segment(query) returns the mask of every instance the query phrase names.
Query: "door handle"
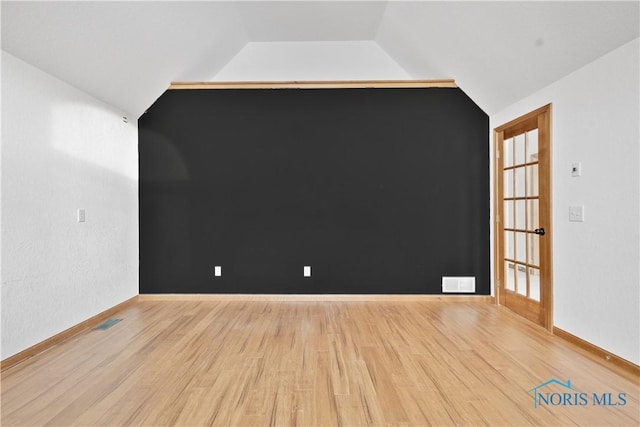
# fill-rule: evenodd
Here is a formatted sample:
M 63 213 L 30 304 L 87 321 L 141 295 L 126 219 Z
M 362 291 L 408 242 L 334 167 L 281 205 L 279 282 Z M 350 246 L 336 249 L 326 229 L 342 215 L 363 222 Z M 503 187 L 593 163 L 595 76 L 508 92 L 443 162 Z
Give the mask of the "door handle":
M 534 233 L 541 236 L 545 235 L 545 229 L 543 228 L 539 228 L 534 230 Z

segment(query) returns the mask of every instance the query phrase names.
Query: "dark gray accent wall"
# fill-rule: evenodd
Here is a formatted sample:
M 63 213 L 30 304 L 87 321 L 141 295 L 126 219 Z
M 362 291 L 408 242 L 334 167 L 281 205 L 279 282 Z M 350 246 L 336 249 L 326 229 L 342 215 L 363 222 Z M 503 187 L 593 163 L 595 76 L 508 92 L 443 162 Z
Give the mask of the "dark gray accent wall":
M 174 90 L 165 92 L 139 121 L 140 293 L 313 293 L 441 294 L 441 276 L 476 276 L 477 294 L 489 294 L 489 199 L 488 116 L 459 89 L 443 88 L 393 89 Z M 304 265 L 312 266 L 312 278 L 303 278 Z M 215 265 L 222 265 L 223 277 L 214 277 Z

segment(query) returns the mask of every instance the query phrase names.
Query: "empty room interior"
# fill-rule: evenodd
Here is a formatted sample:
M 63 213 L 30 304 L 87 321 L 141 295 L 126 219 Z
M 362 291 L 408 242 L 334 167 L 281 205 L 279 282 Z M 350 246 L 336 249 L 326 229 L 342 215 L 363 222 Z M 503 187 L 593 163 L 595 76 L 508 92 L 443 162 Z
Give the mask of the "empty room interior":
M 1 1 L 1 395 L 1 426 L 402 425 L 640 425 L 640 1 L 470 2 L 446 1 L 64 1 Z

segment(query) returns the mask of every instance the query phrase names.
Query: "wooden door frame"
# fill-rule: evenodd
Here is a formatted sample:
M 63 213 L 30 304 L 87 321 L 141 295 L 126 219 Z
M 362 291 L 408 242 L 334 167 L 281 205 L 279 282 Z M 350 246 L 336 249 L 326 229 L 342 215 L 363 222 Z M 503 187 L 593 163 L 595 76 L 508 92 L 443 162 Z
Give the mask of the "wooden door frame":
M 504 132 L 508 131 L 510 135 L 517 135 L 525 131 L 533 123 L 537 123 L 539 139 L 546 138 L 548 142 L 545 152 L 540 149 L 539 156 L 547 156 L 547 162 L 539 162 L 539 194 L 546 194 L 546 197 L 539 197 L 539 212 L 548 211 L 548 217 L 543 225 L 546 231 L 545 244 L 540 244 L 540 264 L 546 266 L 541 272 L 540 306 L 541 314 L 540 323 L 543 327 L 551 332 L 553 331 L 553 305 L 552 224 L 552 188 L 551 184 L 552 156 L 552 135 L 551 131 L 552 117 L 552 104 L 548 104 L 495 128 L 493 132 L 494 186 L 494 284 L 496 304 L 504 305 L 505 299 L 504 283 L 501 279 L 504 273 L 502 263 L 504 247 L 501 231 L 501 219 L 504 218 L 503 211 L 503 192 L 502 177 L 500 164 L 503 160 L 500 155 L 504 137 Z M 547 284 L 546 292 L 543 292 L 542 283 Z

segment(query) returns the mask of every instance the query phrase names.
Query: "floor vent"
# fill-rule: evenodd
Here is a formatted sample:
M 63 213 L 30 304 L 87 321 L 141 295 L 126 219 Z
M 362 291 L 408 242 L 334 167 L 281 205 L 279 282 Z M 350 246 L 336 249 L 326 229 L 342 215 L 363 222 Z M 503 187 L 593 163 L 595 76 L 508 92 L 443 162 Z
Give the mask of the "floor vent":
M 442 277 L 442 293 L 475 293 L 475 277 Z
M 108 329 L 123 319 L 112 318 L 107 320 L 101 324 L 92 329 L 94 330 L 104 330 Z

